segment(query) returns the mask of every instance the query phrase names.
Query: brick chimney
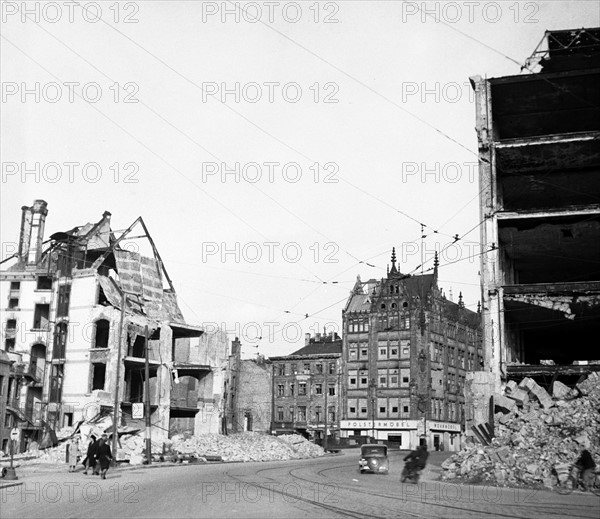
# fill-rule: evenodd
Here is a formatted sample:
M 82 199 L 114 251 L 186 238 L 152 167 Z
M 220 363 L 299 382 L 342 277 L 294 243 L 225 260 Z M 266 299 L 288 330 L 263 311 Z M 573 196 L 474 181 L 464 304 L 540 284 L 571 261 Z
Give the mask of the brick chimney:
M 22 215 L 19 248 L 19 254 L 20 260 L 28 265 L 36 265 L 39 261 L 41 257 L 43 237 L 46 217 L 48 213 L 47 206 L 47 202 L 43 200 L 35 200 L 32 207 L 22 206 Z

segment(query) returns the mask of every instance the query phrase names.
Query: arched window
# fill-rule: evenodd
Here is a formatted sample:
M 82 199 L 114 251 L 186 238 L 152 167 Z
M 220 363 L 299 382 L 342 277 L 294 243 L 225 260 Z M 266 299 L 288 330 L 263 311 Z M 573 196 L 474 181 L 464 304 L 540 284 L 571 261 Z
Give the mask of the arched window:
M 380 308 L 383 310 L 387 309 L 386 308 L 386 307 L 385 303 L 382 303 Z
M 99 319 L 95 324 L 94 348 L 108 348 L 109 337 L 110 325 L 109 321 L 105 319 Z

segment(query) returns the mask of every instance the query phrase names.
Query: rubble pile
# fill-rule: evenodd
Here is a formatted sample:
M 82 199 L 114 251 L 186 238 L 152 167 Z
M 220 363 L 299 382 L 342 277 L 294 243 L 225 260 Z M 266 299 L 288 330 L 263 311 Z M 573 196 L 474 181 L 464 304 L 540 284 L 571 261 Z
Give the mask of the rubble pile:
M 503 411 L 495 414 L 495 436 L 489 446 L 469 444 L 461 451 L 443 463 L 442 479 L 449 480 L 457 479 L 503 486 L 543 486 L 551 488 L 568 476 L 570 467 L 577 459 L 583 449 L 588 449 L 598 464 L 600 457 L 600 373 L 594 373 L 572 390 L 560 382 L 554 382 L 552 397 L 532 379 L 526 378 L 518 385 L 512 381 L 507 384 L 505 394 L 494 397 L 496 408 L 500 407 Z
M 202 461 L 210 461 L 211 457 L 225 461 L 266 461 L 299 459 L 323 456 L 324 450 L 319 446 L 310 442 L 300 435 L 273 436 L 259 433 L 247 432 L 227 436 L 215 434 L 209 434 L 197 436 L 177 435 L 168 440 L 152 441 L 152 454 L 159 456 L 166 461 L 178 461 L 182 456 L 193 457 Z M 145 463 L 145 440 L 141 434 L 121 435 L 118 460 L 126 460 L 133 465 L 139 465 Z M 38 455 L 35 459 L 23 460 L 23 464 L 41 463 L 65 463 L 66 457 L 67 442 L 61 442 L 58 446 L 28 454 Z M 86 445 L 80 457 L 85 457 Z
M 191 437 L 175 436 L 164 446 L 167 452 L 182 454 L 190 454 L 200 458 L 208 456 L 219 456 L 225 461 L 267 461 L 297 459 L 322 456 L 324 452 L 322 448 L 310 442 L 299 435 L 272 436 L 253 432 L 246 432 L 227 436 L 212 434 Z

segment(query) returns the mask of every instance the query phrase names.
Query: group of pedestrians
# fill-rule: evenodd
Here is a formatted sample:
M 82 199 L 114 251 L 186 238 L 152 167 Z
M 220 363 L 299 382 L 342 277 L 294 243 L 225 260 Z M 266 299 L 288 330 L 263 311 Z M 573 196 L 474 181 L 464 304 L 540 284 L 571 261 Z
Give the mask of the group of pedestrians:
M 112 460 L 112 453 L 110 447 L 107 442 L 107 435 L 103 434 L 98 440 L 93 434 L 88 445 L 86 456 L 82 462 L 84 466 L 84 470 L 83 474 L 87 475 L 89 469 L 92 468 L 92 475 L 100 475 L 101 479 L 106 479 L 106 474 Z M 80 451 L 79 446 L 79 436 L 75 435 L 70 442 L 67 456 L 67 460 L 69 464 L 69 472 L 75 472 Z

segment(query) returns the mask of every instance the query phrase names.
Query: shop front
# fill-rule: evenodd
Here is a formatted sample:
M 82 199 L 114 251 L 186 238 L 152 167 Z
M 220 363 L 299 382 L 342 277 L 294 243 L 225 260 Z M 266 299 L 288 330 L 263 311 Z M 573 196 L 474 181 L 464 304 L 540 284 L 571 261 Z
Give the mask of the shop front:
M 379 443 L 385 443 L 391 447 L 403 450 L 412 450 L 422 443 L 426 442 L 429 450 L 459 451 L 461 447 L 461 428 L 460 424 L 419 419 L 421 420 L 340 420 L 340 437 L 346 439 L 349 445 L 360 445 L 374 440 Z

